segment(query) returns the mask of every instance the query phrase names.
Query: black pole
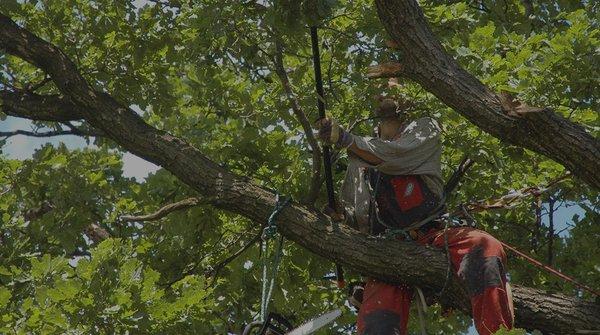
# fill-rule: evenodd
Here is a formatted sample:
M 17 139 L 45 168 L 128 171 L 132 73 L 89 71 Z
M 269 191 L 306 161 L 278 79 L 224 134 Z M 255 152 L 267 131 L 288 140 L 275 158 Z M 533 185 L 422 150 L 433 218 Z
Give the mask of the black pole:
M 319 118 L 325 118 L 326 114 L 325 113 L 324 92 L 321 71 L 319 47 L 318 36 L 316 27 L 311 27 L 311 36 L 313 59 L 317 96 L 317 101 L 319 114 Z M 324 163 L 325 177 L 328 199 L 329 208 L 336 209 L 335 202 L 331 162 L 330 146 L 323 146 L 323 159 Z
M 317 95 L 317 101 L 319 114 L 319 118 L 325 118 L 325 103 L 320 61 L 320 57 L 317 27 L 313 27 L 310 28 L 315 79 Z M 331 162 L 330 146 L 323 146 L 323 158 L 325 174 L 325 178 L 328 200 L 328 206 L 335 211 L 337 210 L 335 202 L 333 180 Z M 343 275 L 343 270 L 340 266 L 336 264 L 336 276 L 339 288 L 345 286 Z

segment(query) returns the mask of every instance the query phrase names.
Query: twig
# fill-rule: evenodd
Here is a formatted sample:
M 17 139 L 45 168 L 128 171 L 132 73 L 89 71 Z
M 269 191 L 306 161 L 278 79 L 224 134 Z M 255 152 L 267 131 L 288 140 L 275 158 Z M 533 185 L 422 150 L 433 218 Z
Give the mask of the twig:
M 52 80 L 51 77 L 47 76 L 42 80 L 42 81 L 36 84 L 34 84 L 27 88 L 26 90 L 33 93 L 34 92 L 45 85 Z
M 161 208 L 155 212 L 150 214 L 137 216 L 129 215 L 125 215 L 120 217 L 121 222 L 132 222 L 151 221 L 155 221 L 160 219 L 175 211 L 182 210 L 196 206 L 202 204 L 207 204 L 217 199 L 213 197 L 208 198 L 204 198 L 192 197 L 193 198 L 188 198 L 175 203 L 169 204 Z
M 262 232 L 262 228 L 249 242 L 240 249 L 211 268 L 209 274 L 216 278 L 220 270 L 239 256 L 253 245 L 260 240 L 263 230 Z
M 273 62 L 275 66 L 275 71 L 278 76 L 279 77 L 293 112 L 297 119 L 300 123 L 306 136 L 307 141 L 312 151 L 312 168 L 313 172 L 312 176 L 311 185 L 307 196 L 304 202 L 309 205 L 312 205 L 318 196 L 321 184 L 320 182 L 321 176 L 321 164 L 322 166 L 321 150 L 313 133 L 311 125 L 294 92 L 284 67 L 283 60 L 283 48 L 280 41 L 276 37 L 276 53 Z
M 0 132 L 0 137 L 5 137 L 5 139 L 9 138 L 13 136 L 20 135 L 35 137 L 49 137 L 67 135 L 73 135 L 80 136 L 84 135 L 81 131 L 65 130 L 56 131 L 40 132 L 42 133 L 22 130 L 15 130 L 17 131 L 5 132 Z M 85 134 L 85 136 L 95 136 L 91 135 Z

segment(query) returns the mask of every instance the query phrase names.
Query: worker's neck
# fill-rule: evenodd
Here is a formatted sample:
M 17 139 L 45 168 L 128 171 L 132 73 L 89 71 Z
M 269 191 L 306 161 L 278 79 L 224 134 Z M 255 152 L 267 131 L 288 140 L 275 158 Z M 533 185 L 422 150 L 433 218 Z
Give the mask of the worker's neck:
M 384 140 L 390 140 L 396 137 L 401 128 L 403 123 L 401 120 L 395 119 L 390 119 L 392 120 L 387 120 L 381 123 L 380 128 L 380 138 Z

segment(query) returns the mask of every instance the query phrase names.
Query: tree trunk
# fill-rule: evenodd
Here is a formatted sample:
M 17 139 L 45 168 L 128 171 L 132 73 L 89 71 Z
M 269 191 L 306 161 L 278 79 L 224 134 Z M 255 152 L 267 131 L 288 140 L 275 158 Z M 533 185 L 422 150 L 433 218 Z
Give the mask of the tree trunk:
M 218 207 L 244 216 L 259 224 L 265 223 L 275 204 L 275 194 L 249 182 L 243 177 L 235 175 L 207 158 L 199 151 L 182 140 L 147 124 L 133 111 L 106 94 L 93 90 L 62 51 L 18 26 L 8 17 L 0 14 L 0 48 L 41 68 L 50 75 L 59 89 L 72 103 L 79 114 L 94 127 L 103 131 L 110 138 L 127 150 L 168 170 L 181 180 L 206 197 L 206 201 Z M 446 275 L 447 262 L 442 251 L 429 247 L 420 246 L 415 243 L 370 237 L 345 227 L 335 225 L 321 215 L 294 203 L 282 211 L 279 218 L 279 230 L 289 239 L 298 243 L 313 252 L 362 273 L 391 282 L 400 282 L 419 286 L 429 293 L 441 291 Z M 559 295 L 547 296 L 537 289 L 517 288 L 515 294 L 517 325 L 530 329 L 537 328 L 548 334 L 574 334 L 577 329 L 600 329 L 600 306 L 580 301 L 576 298 Z M 457 281 L 453 279 L 442 302 L 468 313 L 470 309 L 469 301 Z M 23 117 L 36 118 L 35 108 L 31 107 Z M 561 304 L 545 303 L 555 300 L 562 300 Z

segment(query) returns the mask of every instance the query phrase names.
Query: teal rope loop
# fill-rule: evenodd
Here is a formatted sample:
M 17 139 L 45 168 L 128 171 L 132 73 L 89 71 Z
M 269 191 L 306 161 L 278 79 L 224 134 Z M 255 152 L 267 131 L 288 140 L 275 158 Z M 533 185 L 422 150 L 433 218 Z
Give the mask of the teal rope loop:
M 269 302 L 270 302 L 276 279 L 277 274 L 283 253 L 283 248 L 284 240 L 283 236 L 279 236 L 278 244 L 273 251 L 272 255 L 268 256 L 269 244 L 269 240 L 273 239 L 277 233 L 276 220 L 280 212 L 290 203 L 291 199 L 289 196 L 282 200 L 277 193 L 275 207 L 268 219 L 267 224 L 262 233 L 261 256 L 263 265 L 262 282 L 262 290 L 261 303 L 260 320 L 264 322 L 267 315 Z
M 277 234 L 276 220 L 282 210 L 290 203 L 291 199 L 290 197 L 286 197 L 281 201 L 279 194 L 276 194 L 276 202 L 275 207 L 268 219 L 267 224 L 263 231 L 262 238 L 264 240 L 273 238 Z

